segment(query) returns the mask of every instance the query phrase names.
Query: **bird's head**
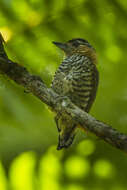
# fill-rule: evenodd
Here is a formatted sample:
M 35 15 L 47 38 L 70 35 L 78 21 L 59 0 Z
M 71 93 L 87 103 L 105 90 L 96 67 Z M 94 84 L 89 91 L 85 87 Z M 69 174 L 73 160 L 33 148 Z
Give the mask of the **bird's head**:
M 73 39 L 68 41 L 64 43 L 58 42 L 53 42 L 53 44 L 54 44 L 59 48 L 64 51 L 64 52 L 66 56 L 70 56 L 74 54 L 78 54 L 83 55 L 89 57 L 95 64 L 96 62 L 96 52 L 94 48 L 92 46 L 87 40 L 79 38 L 75 38 L 77 39 Z

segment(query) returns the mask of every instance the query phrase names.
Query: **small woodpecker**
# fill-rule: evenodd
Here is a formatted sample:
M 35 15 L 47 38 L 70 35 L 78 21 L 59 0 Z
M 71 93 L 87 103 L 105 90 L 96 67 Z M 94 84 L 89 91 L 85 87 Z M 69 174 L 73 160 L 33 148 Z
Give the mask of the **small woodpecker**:
M 53 79 L 51 87 L 55 92 L 61 96 L 66 96 L 78 107 L 86 112 L 89 112 L 92 105 L 95 99 L 98 85 L 99 75 L 96 67 L 97 59 L 96 52 L 94 48 L 90 45 L 88 41 L 80 38 L 76 38 L 78 39 L 72 39 L 65 43 L 57 42 L 53 42 L 57 47 L 64 51 L 65 55 L 64 59 L 55 73 L 54 79 Z M 78 127 L 75 121 L 73 121 L 71 117 L 66 113 L 63 112 L 56 115 L 55 119 L 56 123 L 59 133 L 59 140 L 57 150 L 61 150 L 60 149 L 69 147 L 72 143 L 76 133 L 76 128 Z

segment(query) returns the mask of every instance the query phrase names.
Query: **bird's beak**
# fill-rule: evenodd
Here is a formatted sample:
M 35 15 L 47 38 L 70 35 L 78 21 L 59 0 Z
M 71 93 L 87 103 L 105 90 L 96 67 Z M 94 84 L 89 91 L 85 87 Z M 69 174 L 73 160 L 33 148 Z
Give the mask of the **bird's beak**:
M 51 42 L 54 44 L 59 48 L 66 52 L 67 52 L 68 48 L 68 45 L 66 43 L 56 42 Z

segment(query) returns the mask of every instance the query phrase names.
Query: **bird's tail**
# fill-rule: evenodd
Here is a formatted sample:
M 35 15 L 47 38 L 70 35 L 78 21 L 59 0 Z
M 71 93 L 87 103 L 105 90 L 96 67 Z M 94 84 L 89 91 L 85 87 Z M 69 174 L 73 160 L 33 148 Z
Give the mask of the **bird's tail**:
M 76 134 L 76 128 L 77 124 L 74 122 L 70 116 L 63 114 L 65 115 L 61 115 L 59 119 L 58 126 L 59 124 L 59 136 L 57 150 L 59 150 L 63 148 L 68 148 L 72 143 Z

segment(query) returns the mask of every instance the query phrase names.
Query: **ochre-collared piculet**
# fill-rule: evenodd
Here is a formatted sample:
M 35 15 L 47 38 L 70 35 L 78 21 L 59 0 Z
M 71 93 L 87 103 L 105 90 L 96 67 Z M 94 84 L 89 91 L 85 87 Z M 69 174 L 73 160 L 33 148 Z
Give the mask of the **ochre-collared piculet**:
M 96 66 L 97 62 L 97 58 L 95 49 L 92 47 L 88 41 L 80 38 L 76 38 L 76 39 L 69 40 L 69 41 L 65 43 L 57 42 L 53 42 L 57 47 L 64 51 L 65 55 L 65 57 L 56 72 L 54 78 L 52 82 L 52 88 L 58 95 L 62 96 L 66 96 L 78 107 L 86 112 L 89 112 L 92 105 L 95 99 L 98 85 L 98 79 L 99 77 L 98 72 Z M 76 133 L 76 128 L 78 127 L 75 121 L 66 113 L 61 113 L 56 115 L 55 119 L 59 133 L 59 141 L 57 149 L 60 150 L 60 149 L 69 147 L 72 143 Z

